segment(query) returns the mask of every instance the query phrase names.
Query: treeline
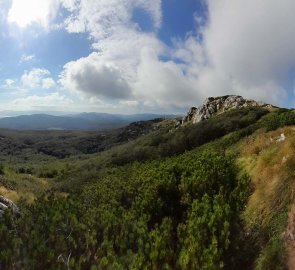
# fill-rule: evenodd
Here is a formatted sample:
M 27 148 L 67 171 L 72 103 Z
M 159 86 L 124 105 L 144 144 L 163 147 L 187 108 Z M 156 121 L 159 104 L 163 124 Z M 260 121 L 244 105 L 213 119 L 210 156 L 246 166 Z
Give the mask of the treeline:
M 239 265 L 247 264 L 249 259 L 239 252 L 243 245 L 243 235 L 238 214 L 243 208 L 250 192 L 249 180 L 247 176 L 238 176 L 237 171 L 232 158 L 206 151 L 194 151 L 178 157 L 159 162 L 152 162 L 144 164 L 135 163 L 121 168 L 114 169 L 95 183 L 84 187 L 81 193 L 65 197 L 52 195 L 40 197 L 34 204 L 21 204 L 21 214 L 18 218 L 7 212 L 0 224 L 0 269 L 6 269 L 205 269 L 236 269 Z

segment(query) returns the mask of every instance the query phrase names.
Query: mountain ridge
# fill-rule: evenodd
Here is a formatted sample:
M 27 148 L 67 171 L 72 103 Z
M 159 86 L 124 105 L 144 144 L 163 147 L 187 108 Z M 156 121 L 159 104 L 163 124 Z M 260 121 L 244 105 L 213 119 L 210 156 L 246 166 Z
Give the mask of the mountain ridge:
M 11 117 L 5 117 L 0 119 L 0 128 L 6 129 L 25 130 L 98 130 L 120 128 L 128 125 L 133 122 L 142 121 L 146 121 L 158 118 L 173 118 L 177 116 L 175 115 L 148 114 L 139 114 L 125 115 L 117 114 L 95 113 L 83 113 L 72 115 L 68 115 L 58 116 L 41 113 L 37 114 L 27 115 L 22 115 Z

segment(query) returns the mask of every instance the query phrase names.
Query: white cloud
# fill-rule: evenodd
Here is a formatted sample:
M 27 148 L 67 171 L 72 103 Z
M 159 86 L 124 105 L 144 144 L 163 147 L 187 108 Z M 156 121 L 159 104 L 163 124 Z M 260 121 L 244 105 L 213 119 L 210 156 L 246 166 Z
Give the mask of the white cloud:
M 70 62 L 64 66 L 64 70 L 60 77 L 60 83 L 67 89 L 76 91 L 84 94 L 91 97 L 101 97 L 109 99 L 125 99 L 131 95 L 131 91 L 128 84 L 125 80 L 119 69 L 115 65 L 111 63 L 103 62 L 100 57 L 98 53 L 93 53 L 86 58 L 82 58 L 76 61 Z
M 46 69 L 37 68 L 33 68 L 33 69 L 29 71 L 25 71 L 21 78 L 21 82 L 23 86 L 23 87 L 34 88 L 41 88 L 48 89 L 54 86 L 55 84 L 54 80 L 50 77 L 50 72 Z
M 165 63 L 159 60 L 161 55 L 168 54 L 168 48 L 156 37 L 155 33 L 144 33 L 139 31 L 135 23 L 131 21 L 134 8 L 141 7 L 149 13 L 154 23 L 155 29 L 161 26 L 161 1 L 134 1 L 114 0 L 112 1 L 81 1 L 75 8 L 71 7 L 76 12 L 67 20 L 67 31 L 72 32 L 88 32 L 93 39 L 93 49 L 98 50 L 87 57 L 69 63 L 65 66 L 60 78 L 60 82 L 64 88 L 86 94 L 90 97 L 95 97 L 107 99 L 121 99 L 127 102 L 144 102 L 149 98 L 151 104 L 173 106 L 180 106 L 198 96 L 183 74 L 182 67 L 172 62 Z M 149 59 L 146 51 L 149 51 L 153 59 Z M 71 1 L 73 5 L 78 2 Z
M 210 22 L 207 26 L 202 23 L 197 23 L 201 28 L 203 40 L 189 34 L 185 40 L 175 40 L 171 48 L 167 47 L 156 37 L 155 33 L 141 33 L 132 20 L 132 11 L 137 5 L 147 10 L 153 19 L 155 28 L 160 27 L 161 21 L 161 0 L 149 4 L 145 1 L 126 1 L 122 0 L 100 1 L 81 1 L 68 1 L 67 8 L 73 12 L 66 22 L 68 32 L 87 32 L 93 40 L 93 48 L 97 51 L 84 58 L 66 64 L 60 78 L 60 82 L 65 89 L 74 90 L 95 99 L 119 99 L 127 101 L 135 101 L 149 109 L 178 109 L 200 104 L 205 97 L 226 94 L 241 94 L 249 98 L 254 98 L 276 103 L 284 97 L 285 93 L 279 82 L 269 74 L 258 70 L 259 68 L 267 70 L 270 64 L 275 65 L 267 61 L 259 62 L 259 52 L 254 59 L 255 67 L 245 67 L 245 63 L 251 61 L 251 49 L 255 44 L 262 50 L 253 38 L 249 47 L 243 48 L 241 33 L 236 30 L 237 25 L 241 25 L 241 30 L 253 19 L 244 15 L 247 4 L 240 0 L 235 1 L 235 12 L 241 15 L 228 16 L 222 12 L 229 10 L 234 0 L 208 1 Z M 170 62 L 161 60 L 163 56 L 170 58 Z M 264 24 L 258 28 L 262 30 L 268 26 Z M 257 17 L 255 24 L 261 24 Z M 256 75 L 251 74 L 251 70 L 255 70 Z M 236 50 L 239 54 L 240 58 L 236 56 Z M 240 21 L 236 23 L 237 16 Z M 247 55 L 242 57 L 243 52 Z M 263 33 L 259 33 L 256 38 Z
M 20 59 L 20 63 L 29 62 L 33 61 L 34 59 L 35 61 L 35 55 L 29 55 L 23 54 Z
M 208 7 L 208 21 L 206 25 L 196 16 L 196 21 L 198 36 L 188 35 L 184 40 L 176 39 L 170 48 L 158 39 L 157 32 L 161 27 L 162 19 L 161 0 L 44 0 L 40 15 L 34 15 L 27 17 L 15 17 L 13 11 L 20 7 L 24 0 L 13 0 L 10 16 L 10 20 L 26 25 L 36 22 L 45 27 L 53 20 L 60 5 L 69 11 L 70 15 L 65 19 L 64 26 L 69 33 L 87 33 L 92 43 L 93 52 L 88 56 L 68 63 L 64 66 L 59 82 L 65 89 L 76 93 L 94 104 L 97 100 L 100 105 L 120 108 L 125 104 L 133 104 L 132 108 L 143 106 L 148 109 L 178 109 L 200 104 L 205 97 L 228 94 L 240 94 L 248 98 L 252 98 L 278 104 L 286 98 L 286 91 L 283 87 L 290 78 L 288 77 L 295 64 L 294 28 L 295 20 L 293 13 L 295 2 L 291 0 L 260 0 L 206 0 Z M 56 84 L 46 69 L 34 69 L 24 73 L 21 79 L 23 85 L 30 88 L 51 88 Z M 153 23 L 153 29 L 149 32 L 142 32 L 136 23 L 132 19 L 135 8 L 144 9 L 149 15 Z
M 286 91 L 288 90 L 287 86 L 295 63 L 295 49 L 293 45 L 295 40 L 293 25 L 295 21 L 292 11 L 295 6 L 295 2 L 290 0 L 286 0 L 278 2 L 273 0 L 269 1 L 260 1 L 224 0 L 220 1 L 208 0 L 209 21 L 208 25 L 204 28 L 203 37 L 203 43 L 199 43 L 201 46 L 206 57 L 206 61 L 198 67 L 192 68 L 189 64 L 189 69 L 194 70 L 198 76 L 198 84 L 195 85 L 198 91 L 216 95 L 233 93 L 242 95 L 249 98 L 259 99 L 264 101 L 282 105 L 287 98 Z
M 36 23 L 45 28 L 47 28 L 49 24 L 55 17 L 59 8 L 60 4 L 60 0 L 20 0 L 12 0 L 12 4 L 8 14 L 8 22 L 12 23 L 16 23 L 20 27 L 26 27 L 32 23 Z
M 138 109 L 138 106 L 140 106 L 140 103 L 138 101 L 134 100 L 127 100 L 125 101 L 123 100 L 119 102 L 120 103 L 118 104 L 124 108 L 128 107 L 129 109 L 130 107 Z
M 64 109 L 73 104 L 73 101 L 69 98 L 60 94 L 56 92 L 45 96 L 41 96 L 33 95 L 21 98 L 18 98 L 12 101 L 10 105 L 19 110 L 23 110 L 53 108 L 64 108 Z
M 42 79 L 42 88 L 47 89 L 49 89 L 55 86 L 55 81 L 51 78 L 46 78 Z
M 11 87 L 15 84 L 15 80 L 11 79 L 6 79 L 4 82 L 4 87 L 10 88 Z
M 238 0 L 224 0 L 220 1 L 208 0 L 208 4 L 210 17 L 210 22 L 205 32 L 206 42 L 208 53 L 213 65 L 217 68 L 222 70 L 241 81 L 249 84 L 264 81 L 270 78 L 279 79 L 280 75 L 286 73 L 290 67 L 294 66 L 295 60 L 295 50 L 294 43 L 295 39 L 293 26 L 295 22 L 293 11 L 295 7 L 295 2 L 291 0 L 286 0 L 278 1 L 274 0 L 260 1 L 250 0 L 246 1 Z
M 137 70 L 137 77 L 134 86 L 136 90 L 136 96 L 143 101 L 148 101 L 153 103 L 160 108 L 161 106 L 179 108 L 186 106 L 193 100 L 199 100 L 198 92 L 194 88 L 195 79 L 184 74 L 181 65 L 175 64 L 173 61 L 163 62 L 159 60 L 157 54 L 152 50 L 147 48 L 142 51 L 141 60 Z
M 142 8 L 149 13 L 153 21 L 155 28 L 160 28 L 162 17 L 161 4 L 161 0 L 152 0 L 148 1 L 142 0 L 99 0 L 101 1 L 93 0 L 80 0 L 71 1 L 64 1 L 63 6 L 72 12 L 66 21 L 66 27 L 68 31 L 77 33 L 82 32 L 88 32 L 94 39 L 103 39 L 117 32 L 117 27 L 127 26 L 127 28 L 136 27 L 136 23 L 132 23 L 132 18 L 133 12 L 136 7 Z

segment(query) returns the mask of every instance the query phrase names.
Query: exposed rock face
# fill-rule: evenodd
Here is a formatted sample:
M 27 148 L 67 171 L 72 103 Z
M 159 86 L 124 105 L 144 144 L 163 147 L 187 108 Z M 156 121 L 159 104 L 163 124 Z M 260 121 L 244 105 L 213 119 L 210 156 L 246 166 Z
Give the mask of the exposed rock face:
M 211 97 L 207 98 L 201 106 L 197 108 L 193 107 L 189 110 L 188 114 L 182 119 L 182 125 L 189 123 L 197 123 L 201 121 L 206 120 L 212 117 L 213 115 L 218 114 L 234 109 L 249 107 L 265 107 L 267 108 L 272 106 L 268 104 L 257 102 L 253 100 L 244 99 L 242 96 L 232 95 L 226 95 L 228 96 L 215 97 Z
M 13 214 L 18 214 L 20 213 L 19 209 L 16 205 L 15 203 L 8 199 L 2 196 L 0 196 L 0 217 L 1 217 L 6 209 L 10 208 L 12 210 Z

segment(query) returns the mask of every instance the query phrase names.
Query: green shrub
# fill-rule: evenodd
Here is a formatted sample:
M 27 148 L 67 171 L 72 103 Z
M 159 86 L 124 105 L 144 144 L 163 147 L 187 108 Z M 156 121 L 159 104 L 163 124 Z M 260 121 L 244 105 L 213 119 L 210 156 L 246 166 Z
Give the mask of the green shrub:
M 240 243 L 236 239 L 241 231 L 235 229 L 238 225 L 240 212 L 248 195 L 248 178 L 239 178 L 232 158 L 223 156 L 206 150 L 189 152 L 183 155 L 158 162 L 136 163 L 122 167 L 114 168 L 93 184 L 85 185 L 81 193 L 74 196 L 62 197 L 54 195 L 39 198 L 32 204 L 21 203 L 21 217 L 7 216 L 7 223 L 0 225 L 0 233 L 2 252 L 0 256 L 3 269 L 10 269 L 13 265 L 18 269 L 88 269 L 96 267 L 102 269 L 229 269 L 233 262 L 227 258 Z
M 279 110 L 275 112 L 271 113 L 271 114 L 264 118 L 263 124 L 266 128 L 267 132 L 268 131 L 274 130 L 280 127 L 291 125 L 295 125 L 295 114 L 293 111 L 284 109 L 285 110 Z

